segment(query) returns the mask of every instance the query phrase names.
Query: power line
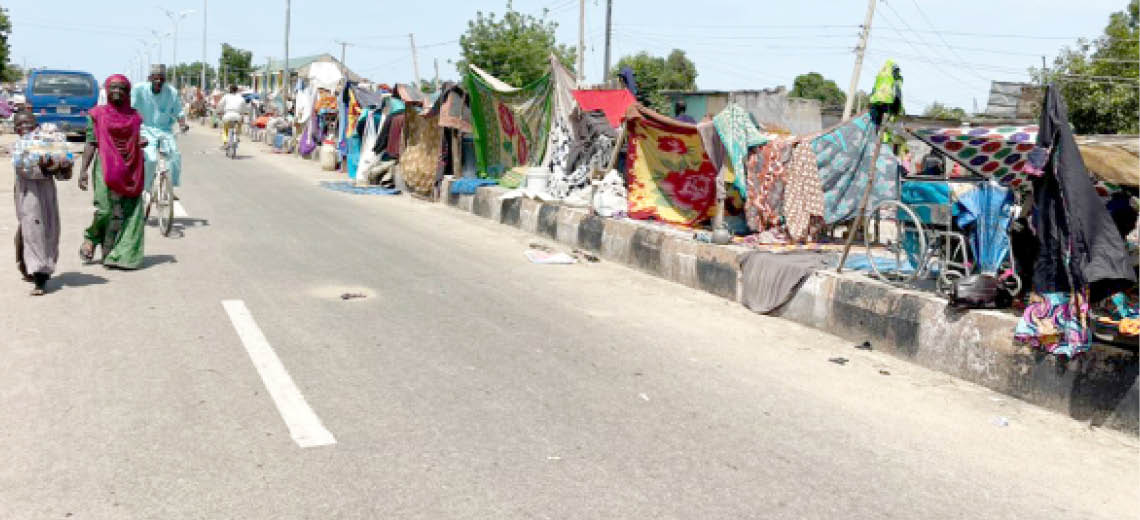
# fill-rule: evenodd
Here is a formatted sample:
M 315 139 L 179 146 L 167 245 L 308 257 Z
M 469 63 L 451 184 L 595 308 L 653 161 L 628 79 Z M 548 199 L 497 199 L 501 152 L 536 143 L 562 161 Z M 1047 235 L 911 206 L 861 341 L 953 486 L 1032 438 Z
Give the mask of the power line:
M 889 28 L 895 31 L 904 42 L 920 55 L 924 53 L 916 47 L 917 46 L 904 36 L 900 30 L 888 21 L 884 19 L 883 22 Z M 947 76 L 961 83 L 969 83 L 944 69 L 939 64 L 931 61 L 931 65 Z M 887 4 L 889 8 L 891 6 Z
M 965 60 L 950 46 L 942 35 L 934 30 L 934 25 L 916 0 L 912 0 L 916 8 L 921 16 L 927 24 L 938 37 L 945 47 L 951 51 L 959 61 L 965 62 Z M 967 68 L 977 77 L 984 80 L 987 80 L 971 66 L 967 65 Z M 893 13 L 895 11 L 891 5 L 884 0 L 884 2 Z

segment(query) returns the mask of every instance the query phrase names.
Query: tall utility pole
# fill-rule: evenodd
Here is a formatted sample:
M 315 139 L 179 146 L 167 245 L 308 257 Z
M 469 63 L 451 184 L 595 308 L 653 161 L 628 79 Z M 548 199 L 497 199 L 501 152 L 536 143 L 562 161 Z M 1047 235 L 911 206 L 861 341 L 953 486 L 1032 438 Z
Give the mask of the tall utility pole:
M 440 87 L 440 82 L 439 65 L 438 58 L 434 58 L 434 67 L 435 71 L 434 82 L 435 91 L 438 92 Z
M 333 40 L 336 44 L 341 46 L 341 53 L 340 60 L 341 64 L 347 68 L 346 61 L 346 46 L 352 46 L 352 43 L 337 40 Z
M 862 29 L 859 43 L 856 49 L 856 59 L 852 77 L 850 83 L 844 110 L 843 119 L 845 121 L 850 118 L 854 103 L 854 99 L 860 75 L 865 52 L 871 29 L 876 0 L 869 0 L 866 16 Z
M 581 87 L 585 81 L 584 65 L 585 49 L 585 4 L 586 0 L 579 0 L 580 6 L 579 42 L 578 49 L 578 62 L 577 66 L 578 74 L 578 86 Z
M 611 72 L 610 70 L 611 64 L 611 46 L 612 24 L 612 0 L 606 0 L 605 38 L 604 68 L 602 78 L 603 84 L 608 85 Z
M 291 76 L 289 68 L 289 44 L 290 32 L 291 10 L 291 0 L 286 0 L 285 20 L 284 60 L 283 64 L 282 83 L 283 99 L 287 109 L 289 98 L 289 89 L 285 86 L 291 83 Z
M 418 60 L 417 51 L 414 39 L 414 34 L 410 32 L 409 37 L 410 41 L 412 58 L 413 66 L 414 80 L 413 84 L 419 87 L 421 78 L 418 66 Z
M 206 72 L 207 64 L 207 4 L 208 0 L 203 0 L 203 9 L 202 13 L 203 17 L 202 40 L 202 62 L 200 80 L 200 86 L 204 94 L 208 92 L 206 86 L 207 76 Z

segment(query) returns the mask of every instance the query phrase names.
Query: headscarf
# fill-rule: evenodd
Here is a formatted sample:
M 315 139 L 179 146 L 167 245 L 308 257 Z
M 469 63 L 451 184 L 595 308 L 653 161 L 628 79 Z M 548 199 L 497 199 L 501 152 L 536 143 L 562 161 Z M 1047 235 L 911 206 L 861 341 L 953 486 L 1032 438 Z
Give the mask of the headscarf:
M 126 101 L 121 106 L 110 103 L 98 106 L 90 110 L 96 137 L 99 144 L 98 149 L 103 171 L 104 182 L 111 191 L 126 197 L 137 197 L 142 193 L 144 182 L 144 162 L 140 142 L 141 115 Z M 117 74 L 105 79 L 104 88 L 109 90 L 111 83 L 124 83 L 130 92 L 130 82 L 125 76 Z

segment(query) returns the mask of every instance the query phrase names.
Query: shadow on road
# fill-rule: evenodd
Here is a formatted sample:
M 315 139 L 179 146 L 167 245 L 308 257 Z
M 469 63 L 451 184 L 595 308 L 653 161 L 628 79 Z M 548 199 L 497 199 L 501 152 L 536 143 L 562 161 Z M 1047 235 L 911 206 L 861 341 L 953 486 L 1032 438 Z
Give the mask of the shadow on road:
M 177 258 L 173 255 L 154 255 L 150 256 L 146 256 L 143 261 L 139 269 L 146 269 L 155 266 L 168 263 L 177 263 Z
M 205 219 L 191 218 L 180 218 L 176 217 L 173 222 L 170 234 L 167 238 L 174 239 L 180 239 L 185 237 L 187 228 L 207 227 L 210 226 L 209 220 Z
M 100 285 L 109 282 L 106 278 L 100 276 L 79 272 L 67 272 L 54 277 L 49 280 L 46 287 L 48 292 L 55 292 L 65 287 L 83 287 L 93 285 Z

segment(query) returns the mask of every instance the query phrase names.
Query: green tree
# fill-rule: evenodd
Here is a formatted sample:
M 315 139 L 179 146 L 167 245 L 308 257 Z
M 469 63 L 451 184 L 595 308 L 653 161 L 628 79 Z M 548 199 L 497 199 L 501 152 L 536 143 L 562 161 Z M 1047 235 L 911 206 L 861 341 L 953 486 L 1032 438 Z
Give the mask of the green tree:
M 199 86 L 203 62 L 197 61 L 190 63 L 183 63 L 179 64 L 175 67 L 179 81 L 184 86 Z M 216 69 L 212 66 L 206 64 L 207 86 L 216 76 Z
M 0 81 L 7 82 L 21 82 L 25 77 L 25 72 L 20 66 L 10 63 L 8 63 L 0 74 Z
M 436 87 L 434 81 L 426 79 L 420 79 L 420 88 L 423 93 L 427 94 L 431 94 L 436 91 Z
M 6 8 L 0 7 L 0 80 L 7 81 L 13 81 L 20 78 L 13 76 L 9 69 L 12 65 L 10 63 L 10 48 L 9 39 L 12 29 L 12 25 Z
M 233 84 L 246 83 L 251 83 L 250 77 L 252 70 L 252 52 L 234 47 L 223 42 L 222 47 L 222 53 L 219 59 L 219 68 L 221 73 L 228 78 L 228 81 Z
M 1137 115 L 1140 110 L 1140 33 L 1140 0 L 1131 0 L 1125 10 L 1111 14 L 1103 35 L 1093 40 L 1080 39 L 1075 46 L 1063 48 L 1053 62 L 1053 66 L 1047 70 L 1031 69 L 1031 75 L 1038 80 L 1056 83 L 1068 107 L 1068 115 L 1075 132 L 1083 134 L 1104 134 L 1123 133 L 1134 134 L 1140 132 L 1140 122 Z
M 823 107 L 843 107 L 846 102 L 846 95 L 833 80 L 828 80 L 818 73 L 813 72 L 796 76 L 789 96 L 810 99 L 820 100 Z
M 512 3 L 508 0 L 505 13 L 501 18 L 492 13 L 477 12 L 475 19 L 468 22 L 467 31 L 460 37 L 461 59 L 456 65 L 461 76 L 466 74 L 468 64 L 473 64 L 508 84 L 520 87 L 539 79 L 547 72 L 549 55 L 553 53 L 567 69 L 574 70 L 576 48 L 556 43 L 555 32 L 559 24 L 546 18 L 548 11 L 544 10 L 542 18 L 513 10 Z
M 925 109 L 923 116 L 927 117 L 941 119 L 963 120 L 967 118 L 967 113 L 964 109 L 957 107 L 951 107 L 940 102 L 935 101 Z
M 644 51 L 620 58 L 611 72 L 611 76 L 616 77 L 621 69 L 628 67 L 633 71 L 638 90 L 637 97 L 640 103 L 657 111 L 672 116 L 672 109 L 669 102 L 661 92 L 668 90 L 692 90 L 696 88 L 696 80 L 698 73 L 695 65 L 682 50 L 675 49 L 666 57 L 653 56 Z

